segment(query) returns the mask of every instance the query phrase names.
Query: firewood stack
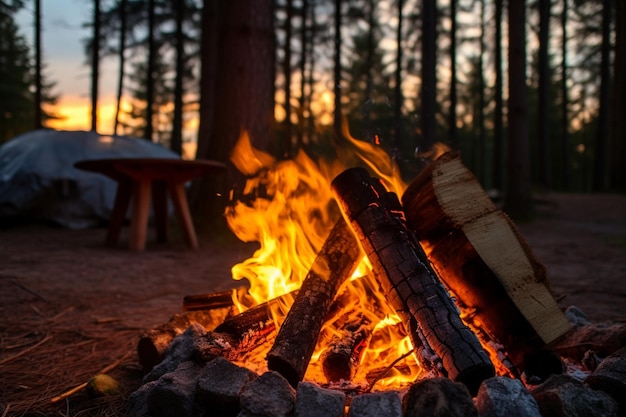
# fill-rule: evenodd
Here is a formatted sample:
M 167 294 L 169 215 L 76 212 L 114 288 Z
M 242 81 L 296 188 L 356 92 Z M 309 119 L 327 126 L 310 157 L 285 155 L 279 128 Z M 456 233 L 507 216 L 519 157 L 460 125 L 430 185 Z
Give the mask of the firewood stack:
M 428 256 L 446 287 L 453 293 L 468 322 L 489 340 L 501 344 L 515 367 L 515 377 L 530 366 L 544 368 L 547 373 L 558 373 L 561 364 L 558 358 L 547 349 L 569 331 L 571 326 L 556 302 L 547 284 L 545 268 L 535 256 L 511 220 L 497 208 L 481 187 L 477 179 L 463 164 L 458 154 L 446 153 L 428 166 L 410 184 L 402 197 L 403 208 L 410 228 L 428 249 Z

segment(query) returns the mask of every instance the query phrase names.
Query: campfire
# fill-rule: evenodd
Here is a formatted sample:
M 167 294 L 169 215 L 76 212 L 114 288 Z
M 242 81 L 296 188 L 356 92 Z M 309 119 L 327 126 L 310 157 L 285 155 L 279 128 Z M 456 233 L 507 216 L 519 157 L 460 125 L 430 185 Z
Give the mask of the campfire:
M 246 392 L 255 392 L 254 384 L 265 386 L 252 399 L 260 405 L 269 396 L 274 407 L 284 403 L 286 416 L 292 412 L 294 398 L 313 396 L 307 407 L 336 405 L 343 415 L 344 406 L 350 405 L 350 415 L 357 416 L 360 401 L 375 393 L 392 408 L 399 407 L 400 396 L 384 397 L 390 393 L 405 392 L 403 409 L 415 408 L 424 398 L 413 392 L 418 383 L 443 383 L 435 390 L 442 396 L 459 389 L 468 397 L 467 409 L 475 409 L 471 399 L 504 380 L 512 382 L 508 390 L 539 384 L 551 375 L 564 373 L 564 361 L 551 347 L 571 331 L 571 325 L 549 289 L 545 271 L 506 214 L 498 210 L 457 154 L 446 152 L 427 165 L 409 184 L 404 183 L 395 164 L 381 148 L 351 139 L 350 151 L 331 163 L 315 162 L 302 152 L 291 161 L 276 162 L 271 156 L 253 148 L 244 134 L 233 153 L 233 163 L 249 178 L 242 198 L 225 212 L 230 228 L 241 240 L 261 243 L 252 258 L 232 267 L 233 278 L 247 283 L 232 292 L 190 295 L 183 300 L 183 312 L 172 317 L 171 321 L 146 333 L 138 345 L 139 359 L 146 372 L 145 383 L 131 398 L 135 414 L 160 415 L 156 410 L 167 404 L 169 414 L 193 415 L 201 403 L 226 415 L 254 415 L 245 403 Z

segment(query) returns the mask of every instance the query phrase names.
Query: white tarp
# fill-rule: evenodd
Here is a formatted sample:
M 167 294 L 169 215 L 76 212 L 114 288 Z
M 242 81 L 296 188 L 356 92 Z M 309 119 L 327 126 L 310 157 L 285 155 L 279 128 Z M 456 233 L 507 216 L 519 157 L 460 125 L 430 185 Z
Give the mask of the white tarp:
M 180 158 L 177 154 L 159 145 L 143 139 L 120 136 L 100 135 L 94 132 L 76 131 L 60 131 L 43 129 L 29 132 L 16 137 L 0 146 L 0 221 L 20 217 L 36 220 L 47 220 L 72 229 L 92 227 L 108 220 L 113 206 L 116 189 L 116 182 L 103 175 L 74 168 L 74 163 L 81 160 L 109 158 L 146 158 L 150 157 L 167 158 Z

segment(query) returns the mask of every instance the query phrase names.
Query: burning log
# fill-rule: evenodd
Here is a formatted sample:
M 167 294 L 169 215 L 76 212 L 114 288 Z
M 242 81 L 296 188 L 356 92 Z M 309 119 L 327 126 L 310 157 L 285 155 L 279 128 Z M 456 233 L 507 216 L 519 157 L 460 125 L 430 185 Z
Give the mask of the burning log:
M 387 191 L 381 183 L 370 176 L 363 168 L 353 168 L 345 171 L 334 179 L 331 185 L 342 210 L 349 220 L 374 268 L 374 273 L 387 298 L 401 317 L 411 336 L 415 347 L 420 350 L 422 358 L 428 360 L 428 350 L 432 349 L 442 361 L 440 372 L 457 381 L 463 382 L 474 394 L 483 380 L 495 374 L 494 367 L 474 333 L 461 322 L 458 310 L 439 281 L 421 247 L 405 224 L 401 206 L 395 194 Z
M 411 183 L 402 197 L 407 223 L 420 241 L 427 243 L 429 259 L 434 263 L 445 285 L 455 296 L 464 313 L 492 340 L 502 345 L 514 365 L 523 370 L 529 353 L 536 360 L 547 361 L 543 366 L 553 366 L 556 372 L 562 364 L 534 354 L 561 337 L 570 329 L 570 325 L 548 289 L 544 266 L 538 261 L 513 224 L 506 215 L 495 207 L 474 176 L 462 163 L 458 155 L 447 153 L 426 167 Z
M 163 360 L 165 351 L 175 337 L 181 334 L 194 323 L 200 324 L 208 330 L 213 330 L 227 340 L 233 348 L 241 349 L 254 347 L 260 343 L 274 331 L 275 327 L 271 313 L 273 307 L 282 303 L 290 303 L 295 293 L 293 292 L 281 296 L 251 308 L 238 315 L 227 317 L 231 312 L 231 307 L 225 307 L 206 310 L 190 311 L 175 315 L 166 323 L 144 333 L 138 342 L 137 349 L 139 361 L 146 373 Z
M 333 300 L 340 286 L 354 271 L 360 258 L 360 249 L 356 242 L 353 234 L 342 217 L 334 226 L 320 251 L 316 257 L 281 327 L 273 345 L 267 356 L 268 369 L 281 373 L 294 388 L 303 378 L 316 345 L 319 334 L 330 309 Z
M 321 354 L 322 369 L 325 376 L 329 382 L 337 382 L 342 379 L 347 381 L 352 380 L 355 374 L 362 357 L 363 352 L 367 345 L 372 333 L 372 329 L 371 322 L 362 316 L 361 318 L 351 321 L 345 321 L 339 330 L 339 334 L 333 337 L 328 348 Z

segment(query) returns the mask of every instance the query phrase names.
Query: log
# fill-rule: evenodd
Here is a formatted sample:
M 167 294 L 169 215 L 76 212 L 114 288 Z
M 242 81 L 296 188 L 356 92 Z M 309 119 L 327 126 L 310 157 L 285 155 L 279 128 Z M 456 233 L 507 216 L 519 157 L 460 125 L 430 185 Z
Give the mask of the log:
M 373 271 L 385 295 L 400 316 L 422 358 L 427 358 L 426 352 L 429 347 L 441 360 L 441 373 L 456 381 L 464 383 L 472 393 L 476 393 L 481 382 L 495 374 L 494 367 L 476 336 L 460 319 L 459 312 L 431 266 L 418 242 L 406 227 L 401 206 L 396 195 L 387 191 L 380 181 L 373 178 L 362 168 L 350 168 L 332 180 L 331 186 L 343 212 L 349 220 L 358 237 L 365 252 L 373 266 Z
M 352 275 L 361 257 L 360 249 L 352 233 L 342 217 L 334 226 L 312 265 L 303 282 L 296 298 L 279 330 L 274 343 L 267 356 L 268 368 L 281 374 L 294 388 L 303 378 L 315 348 L 322 326 L 330 310 L 331 304 L 341 284 Z
M 183 311 L 188 311 L 209 310 L 217 308 L 224 308 L 233 306 L 233 290 L 214 293 L 209 293 L 186 295 L 183 299 Z
M 353 378 L 360 363 L 364 351 L 372 334 L 372 324 L 366 317 L 361 317 L 354 320 L 342 320 L 343 323 L 338 330 L 338 334 L 334 336 L 330 342 L 328 347 L 321 354 L 322 370 L 328 382 L 338 382 L 342 380 L 349 381 Z
M 267 339 L 268 336 L 276 330 L 276 325 L 273 312 L 278 307 L 291 304 L 298 291 L 296 290 L 267 301 L 249 309 L 237 315 L 228 318 L 215 328 L 216 333 L 224 334 L 232 338 L 238 350 L 251 350 Z
M 545 268 L 534 255 L 511 220 L 494 205 L 475 177 L 462 163 L 458 154 L 448 152 L 425 168 L 409 185 L 402 197 L 402 201 L 408 226 L 428 250 L 428 257 L 435 266 L 445 285 L 455 296 L 460 307 L 476 327 L 480 328 L 493 341 L 502 345 L 513 363 L 523 371 L 525 356 L 544 349 L 564 335 L 571 327 L 548 288 Z
M 271 310 L 277 304 L 291 303 L 296 292 L 292 292 L 260 304 L 247 310 L 240 314 L 231 316 L 231 307 L 225 307 L 209 310 L 190 311 L 173 315 L 168 322 L 147 331 L 141 336 L 137 346 L 137 350 L 139 361 L 145 372 L 149 372 L 152 368 L 163 360 L 166 349 L 174 339 L 195 323 L 199 324 L 204 328 L 222 336 L 238 349 L 251 348 L 263 342 L 275 329 L 274 323 L 272 319 Z
M 212 329 L 225 319 L 230 312 L 230 308 L 221 308 L 205 311 L 195 311 L 179 313 L 172 316 L 169 321 L 155 328 L 148 330 L 141 335 L 137 345 L 137 351 L 139 362 L 145 372 L 149 372 L 152 368 L 163 360 L 165 351 L 174 338 L 181 334 L 190 326 L 195 323 L 199 324 L 208 329 Z

